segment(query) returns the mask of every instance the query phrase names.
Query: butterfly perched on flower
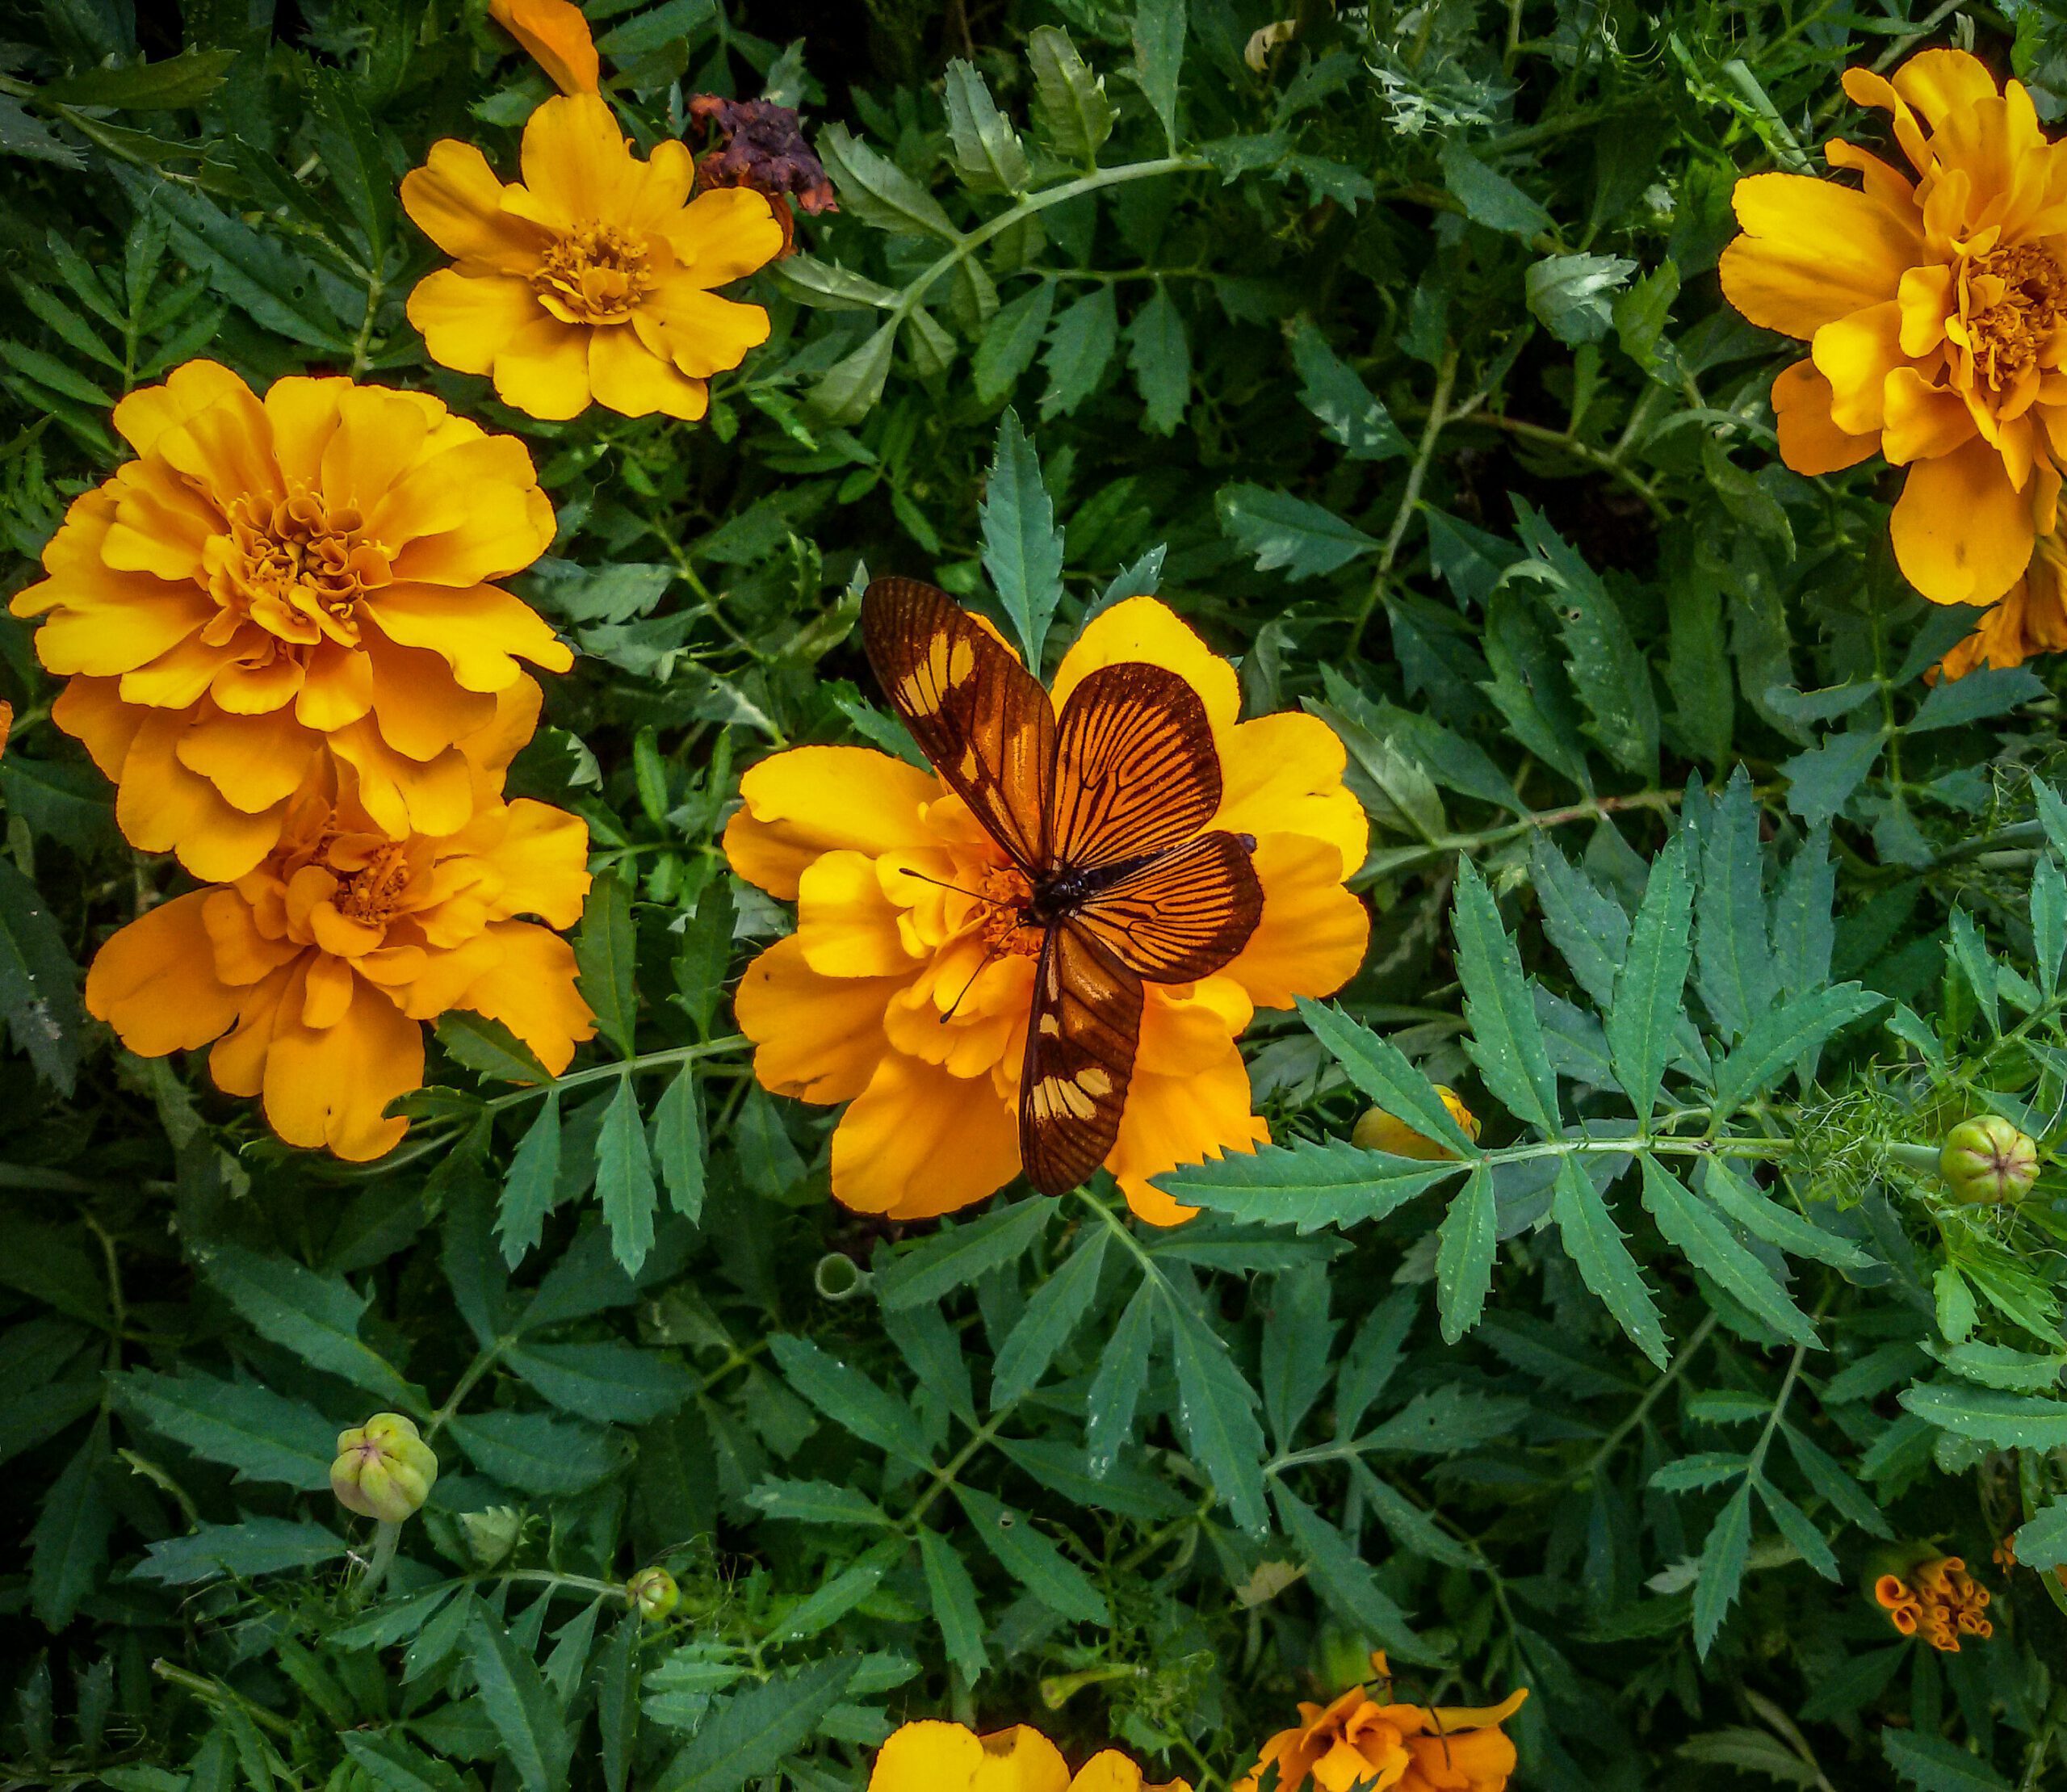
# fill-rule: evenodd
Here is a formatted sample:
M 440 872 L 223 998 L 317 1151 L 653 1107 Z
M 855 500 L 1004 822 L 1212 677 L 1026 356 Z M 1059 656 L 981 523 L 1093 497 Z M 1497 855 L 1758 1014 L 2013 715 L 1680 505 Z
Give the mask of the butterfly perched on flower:
M 963 800 L 1008 862 L 1008 871 L 979 892 L 990 957 L 1017 951 L 1038 955 L 1017 1107 L 1021 1163 L 1037 1190 L 1059 1194 L 1084 1181 L 1113 1148 L 1132 1074 L 1147 983 L 1189 984 L 1228 964 L 1256 932 L 1264 903 L 1251 835 L 1205 829 L 1220 807 L 1223 778 L 1210 725 L 1199 695 L 1177 674 L 1139 661 L 1105 665 L 1085 676 L 1057 713 L 1047 692 L 1009 650 L 943 592 L 915 581 L 887 577 L 869 586 L 860 616 L 862 644 L 886 695 L 943 782 Z

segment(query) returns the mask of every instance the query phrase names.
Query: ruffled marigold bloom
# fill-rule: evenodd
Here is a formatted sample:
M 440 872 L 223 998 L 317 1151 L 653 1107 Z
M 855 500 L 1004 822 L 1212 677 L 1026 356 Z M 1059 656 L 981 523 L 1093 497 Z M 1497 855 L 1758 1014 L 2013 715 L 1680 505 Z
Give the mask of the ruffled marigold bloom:
M 600 83 L 599 60 L 586 18 L 572 0 L 488 0 L 488 15 L 527 52 L 564 94 L 596 93 Z
M 1873 1583 L 1874 1598 L 1899 1634 L 1905 1636 L 1920 1635 L 1936 1651 L 1960 1653 L 1961 1636 L 1971 1635 L 1984 1641 L 1993 1635 L 1993 1623 L 1983 1615 L 1992 1597 L 1966 1573 L 1963 1558 L 1926 1556 L 1903 1573 L 1891 1572 L 1880 1574 Z
M 1001 896 L 1018 887 L 1007 859 L 966 808 L 933 773 L 867 748 L 807 747 L 776 755 L 748 770 L 723 844 L 740 876 L 798 907 L 798 929 L 748 967 L 735 1004 L 740 1029 L 757 1043 L 756 1074 L 768 1089 L 820 1104 L 851 1102 L 832 1139 L 832 1190 L 849 1207 L 901 1219 L 933 1217 L 984 1198 L 1020 1171 L 1017 1096 L 1032 1000 L 1037 934 L 999 922 L 1006 912 L 941 884 Z M 1369 914 L 1344 883 L 1365 857 L 1367 822 L 1343 780 L 1344 749 L 1324 723 L 1300 713 L 1241 721 L 1236 673 L 1163 603 L 1136 597 L 1097 616 L 1063 660 L 1053 687 L 1057 707 L 1096 667 L 1136 660 L 1168 668 L 1198 691 L 1213 730 L 1224 778 L 1222 808 L 1206 826 L 1256 837 L 1253 863 L 1264 895 L 1261 920 L 1245 948 L 1221 971 L 1193 984 L 1147 984 L 1135 1066 L 1109 1167 L 1136 1214 L 1170 1225 L 1191 1215 L 1148 1181 L 1172 1168 L 1268 1139 L 1236 1043 L 1258 1005 L 1283 1008 L 1339 988 L 1360 965 L 1368 938 Z
M 1235 1784 L 1231 1792 L 1257 1792 L 1262 1770 L 1275 1764 L 1278 1792 L 1298 1792 L 1310 1782 L 1322 1792 L 1503 1792 L 1516 1764 L 1516 1748 L 1500 1727 L 1528 1699 L 1528 1689 L 1517 1689 L 1498 1706 L 1474 1708 L 1432 1707 L 1377 1702 L 1358 1685 L 1325 1706 L 1302 1701 L 1300 1724 L 1269 1738 L 1262 1748 L 1258 1767 Z M 1377 1680 L 1390 1681 L 1385 1657 L 1381 1652 L 1372 1657 Z
M 1983 64 L 1962 51 L 1933 50 L 1911 57 L 1890 80 L 1862 68 L 1846 71 L 1843 90 L 1855 102 L 1893 112 L 1894 136 L 1917 178 L 1851 144 L 1831 141 L 1826 159 L 1863 177 L 1860 191 L 1793 174 L 1758 174 L 1738 183 L 1734 204 L 1744 233 L 1725 249 L 1720 269 L 1725 296 L 1753 323 L 1811 342 L 1810 356 L 1781 373 L 1772 388 L 1783 460 L 1796 471 L 1814 474 L 1851 466 L 1878 450 L 1910 473 L 1893 517 L 1893 547 L 1904 573 L 1936 602 L 1987 604 L 2005 595 L 2024 570 L 2036 539 L 2053 527 L 2067 439 L 2067 148 L 2045 140 L 2027 92 L 2014 80 L 2002 92 Z
M 866 1792 L 1193 1792 L 1189 1782 L 1180 1777 L 1154 1785 L 1146 1780 L 1138 1765 L 1116 1750 L 1101 1751 L 1072 1777 L 1060 1752 L 1042 1734 L 1025 1725 L 980 1737 L 962 1725 L 923 1720 L 904 1725 L 883 1745 L 871 1773 Z
M 1938 670 L 1945 678 L 1956 680 L 1981 667 L 2006 668 L 2018 666 L 2038 653 L 2067 651 L 2067 543 L 2057 532 L 2039 538 L 2028 569 L 2005 597 L 1985 611 L 1973 633 L 1946 655 Z
M 1357 1147 L 1423 1160 L 1449 1160 L 1457 1155 L 1451 1149 L 1411 1129 L 1405 1122 L 1380 1108 L 1372 1107 L 1360 1117 L 1353 1130 L 1352 1142 Z M 1481 1124 L 1456 1093 L 1446 1085 L 1435 1085 L 1434 1089 L 1453 1120 L 1468 1137 L 1475 1141 L 1480 1135 Z
M 74 503 L 42 556 L 47 577 L 14 598 L 15 615 L 44 617 L 36 652 L 48 671 L 73 676 L 52 712 L 118 786 L 116 817 L 130 843 L 146 851 L 173 851 L 196 877 L 226 883 L 248 873 L 279 841 L 290 797 L 318 771 L 324 747 L 356 771 L 361 801 L 390 833 L 456 832 L 472 812 L 478 772 L 505 764 L 535 717 L 539 694 L 517 661 L 568 670 L 572 656 L 538 615 L 493 581 L 530 564 L 551 540 L 555 518 L 522 442 L 488 434 L 430 397 L 332 379 L 282 378 L 260 399 L 228 368 L 202 359 L 122 400 L 112 420 L 139 456 Z
M 548 99 L 526 122 L 522 146 L 522 182 L 503 186 L 476 147 L 443 139 L 401 183 L 401 200 L 409 216 L 457 264 L 429 275 L 413 290 L 406 310 L 434 361 L 461 371 L 490 375 L 503 401 L 538 418 L 568 419 L 594 402 L 632 417 L 656 412 L 691 421 L 706 413 L 708 376 L 734 367 L 769 334 L 765 310 L 718 296 L 711 289 L 758 270 L 780 253 L 784 237 L 764 195 L 739 187 L 690 195 L 696 175 L 691 151 L 678 141 L 660 142 L 648 161 L 636 157 L 605 101 L 591 92 Z
M 577 921 L 589 884 L 586 825 L 576 817 L 534 801 L 488 801 L 456 833 L 391 838 L 350 789 L 337 799 L 314 787 L 293 799 L 278 844 L 258 867 L 231 883 L 174 897 L 113 935 L 99 951 L 86 979 L 86 1006 L 141 1056 L 158 1056 L 215 1042 L 209 1064 L 216 1086 L 233 1095 L 262 1097 L 266 1117 L 283 1140 L 358 1161 L 381 1156 L 402 1138 L 408 1121 L 383 1117 L 388 1103 L 421 1084 L 424 1058 L 421 1023 L 459 1008 L 501 1021 L 556 1075 L 594 1027 L 576 988 L 572 949 L 548 928 L 513 917 L 530 913 L 562 929 Z

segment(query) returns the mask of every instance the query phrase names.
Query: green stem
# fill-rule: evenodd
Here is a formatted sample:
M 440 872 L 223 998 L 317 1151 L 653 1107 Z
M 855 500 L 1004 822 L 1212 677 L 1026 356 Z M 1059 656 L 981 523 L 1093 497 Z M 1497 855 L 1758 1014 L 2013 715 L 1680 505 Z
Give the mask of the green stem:
M 1381 551 L 1378 565 L 1359 611 L 1351 638 L 1352 644 L 1358 640 L 1389 584 L 1395 561 L 1419 502 L 1421 492 L 1444 426 L 1453 419 L 1449 407 L 1459 364 L 1459 351 L 1453 347 L 1446 349 L 1437 370 L 1436 386 L 1417 452 L 1388 534 Z
M 168 1684 L 182 1689 L 212 1707 L 235 1706 L 259 1727 L 283 1738 L 292 1739 L 295 1726 L 270 1710 L 258 1705 L 219 1681 L 186 1669 L 161 1657 L 152 1661 L 153 1675 Z
M 656 1069 L 667 1068 L 703 1058 L 731 1054 L 749 1047 L 753 1043 L 743 1034 L 732 1034 L 694 1045 L 666 1049 L 564 1075 L 547 1083 L 529 1085 L 493 1099 L 485 1105 L 492 1112 L 555 1091 Z
M 1581 1483 L 1590 1479 L 1610 1458 L 1631 1433 L 1641 1424 L 1659 1398 L 1671 1387 L 1698 1354 L 1718 1326 L 1718 1316 L 1712 1311 L 1706 1316 L 1664 1371 L 1646 1391 L 1636 1408 L 1607 1437 L 1572 1480 Z
M 397 1551 L 401 1529 L 400 1521 L 381 1521 L 377 1523 L 372 1553 L 365 1574 L 354 1592 L 353 1604 L 363 1604 L 379 1586 L 391 1568 Z

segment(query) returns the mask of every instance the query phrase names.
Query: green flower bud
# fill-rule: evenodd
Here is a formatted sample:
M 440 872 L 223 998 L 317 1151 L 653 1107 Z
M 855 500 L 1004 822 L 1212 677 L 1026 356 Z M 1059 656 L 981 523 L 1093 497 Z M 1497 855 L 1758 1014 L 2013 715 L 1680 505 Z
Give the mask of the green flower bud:
M 654 1565 L 637 1572 L 626 1584 L 627 1597 L 644 1619 L 656 1622 L 664 1621 L 678 1607 L 681 1597 L 677 1584 L 667 1569 Z
M 1954 1199 L 1968 1203 L 2013 1202 L 2021 1199 L 2035 1183 L 2038 1173 L 2037 1148 L 2033 1140 L 2009 1121 L 1997 1115 L 1987 1115 L 1957 1125 L 1946 1138 L 1939 1160 L 1939 1172 Z
M 384 1412 L 374 1415 L 363 1426 L 341 1433 L 330 1473 L 332 1488 L 341 1502 L 354 1512 L 388 1523 L 399 1523 L 421 1509 L 438 1476 L 438 1459 L 411 1420 L 400 1414 Z

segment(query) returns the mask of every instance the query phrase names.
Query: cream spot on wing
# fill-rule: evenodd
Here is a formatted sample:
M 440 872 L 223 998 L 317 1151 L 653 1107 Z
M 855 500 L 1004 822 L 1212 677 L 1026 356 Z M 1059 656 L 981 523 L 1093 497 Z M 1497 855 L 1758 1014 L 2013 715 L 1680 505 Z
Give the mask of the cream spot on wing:
M 898 697 L 904 707 L 913 714 L 923 716 L 933 715 L 937 711 L 938 704 L 929 684 L 917 672 L 905 675 L 898 685 Z
M 966 640 L 957 639 L 947 655 L 943 682 L 950 686 L 958 684 L 971 676 L 975 669 L 975 661 L 972 647 Z
M 1101 1097 L 1109 1093 L 1113 1086 L 1110 1077 L 1101 1067 L 1093 1065 L 1085 1067 L 1079 1071 L 1075 1080 L 1076 1085 L 1094 1097 Z
M 962 778 L 971 782 L 976 781 L 981 770 L 981 762 L 973 745 L 965 746 L 960 762 L 960 772 Z
M 1046 1037 L 1059 1037 L 1062 1032 L 1062 1024 L 1059 1016 L 1052 1013 L 1044 1013 L 1039 1017 L 1038 1027 L 1040 1033 Z
M 1042 1078 L 1034 1089 L 1034 1103 L 1037 1116 L 1045 1118 L 1064 1111 L 1077 1118 L 1088 1118 L 1096 1110 L 1096 1102 L 1073 1080 L 1054 1077 Z

